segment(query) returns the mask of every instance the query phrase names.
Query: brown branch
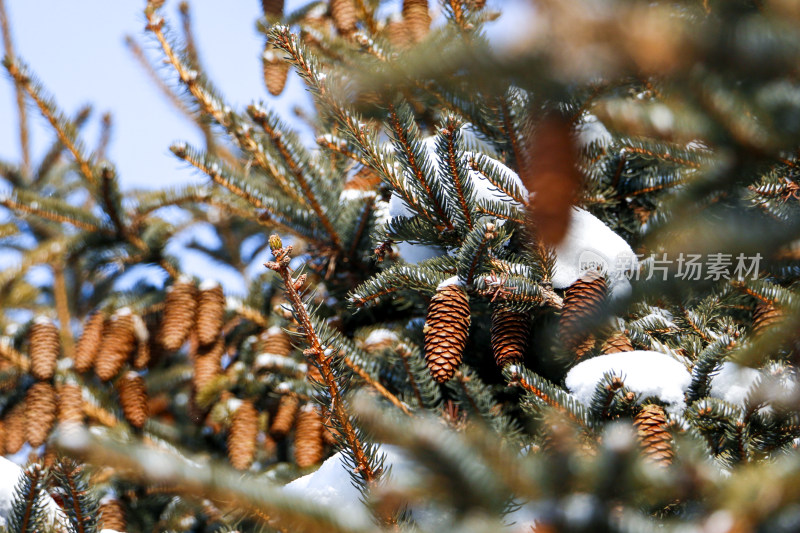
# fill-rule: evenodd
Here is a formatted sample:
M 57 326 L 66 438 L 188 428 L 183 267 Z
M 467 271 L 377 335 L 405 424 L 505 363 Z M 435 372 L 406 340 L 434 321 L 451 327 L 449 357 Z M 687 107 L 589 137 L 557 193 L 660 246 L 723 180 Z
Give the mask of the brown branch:
M 72 358 L 74 349 L 74 339 L 70 325 L 71 319 L 66 283 L 64 273 L 64 265 L 60 262 L 53 264 L 52 268 L 54 277 L 53 294 L 55 302 L 55 306 L 60 326 L 60 334 L 64 355 L 68 358 Z
M 364 207 L 364 210 L 359 220 L 358 226 L 354 235 L 348 254 L 349 257 L 354 258 L 357 250 L 357 246 L 362 237 L 365 230 L 374 205 L 371 197 Z
M 405 404 L 378 382 L 372 379 L 367 372 L 360 367 L 347 357 L 343 355 L 342 359 L 344 363 L 368 384 L 381 394 L 385 398 L 401 410 L 405 414 L 409 416 L 413 416 Z
M 70 151 L 77 163 L 81 173 L 86 179 L 89 184 L 95 184 L 94 176 L 88 161 L 83 156 L 76 145 L 67 133 L 61 126 L 56 117 L 48 105 L 31 86 L 30 79 L 21 72 L 16 63 L 10 63 L 7 68 L 16 83 L 23 87 L 36 104 L 42 114 L 51 125 L 55 131 L 62 144 Z
M 21 83 L 15 81 L 16 103 L 17 103 L 19 122 L 19 136 L 22 154 L 22 167 L 23 173 L 26 177 L 30 175 L 31 168 L 30 151 L 30 139 L 27 121 L 27 113 L 25 105 L 25 94 Z M 10 30 L 10 26 L 5 6 L 4 0 L 0 0 L 0 32 L 2 30 L 5 55 L 9 58 L 15 58 L 13 42 Z
M 412 171 L 416 179 L 423 187 L 428 197 L 433 203 L 434 208 L 440 220 L 444 222 L 448 230 L 452 230 L 453 226 L 446 215 L 444 208 L 438 201 L 434 195 L 432 189 L 414 156 L 406 131 L 402 127 L 394 104 L 389 104 L 388 107 L 390 125 L 397 139 L 403 146 L 407 156 Z
M 452 121 L 448 121 L 448 125 L 444 130 L 447 140 L 447 163 L 454 180 L 453 179 L 460 205 L 465 217 L 467 226 L 471 230 L 473 226 L 473 223 L 469 208 L 467 203 L 462 185 L 459 179 L 458 164 L 458 160 L 456 156 L 454 142 L 454 136 L 456 129 L 456 124 Z
M 16 350 L 9 344 L 0 339 L 0 356 L 20 371 L 27 373 L 30 368 L 30 359 Z
M 290 260 L 291 246 L 283 248 L 280 238 L 276 235 L 271 235 L 269 241 L 275 261 L 268 262 L 265 266 L 277 272 L 283 280 L 285 287 L 285 293 L 293 308 L 310 347 L 303 352 L 310 362 L 319 368 L 322 380 L 331 398 L 331 412 L 341 429 L 342 434 L 353 454 L 359 473 L 366 482 L 370 484 L 376 482 L 381 473 L 373 468 L 365 451 L 364 446 L 357 435 L 343 402 L 339 385 L 333 373 L 331 365 L 333 357 L 327 347 L 323 346 L 319 337 L 316 333 L 310 317 L 295 287 L 295 283 L 289 265 Z
M 39 216 L 52 221 L 60 223 L 67 223 L 84 230 L 94 232 L 100 231 L 106 233 L 113 233 L 108 230 L 58 214 L 34 208 L 28 205 L 14 201 L 9 198 L 0 199 L 0 204 L 9 209 Z
M 273 129 L 267 120 L 267 116 L 263 113 L 255 106 L 251 106 L 250 110 L 253 117 L 256 122 L 270 139 L 276 149 L 303 192 L 306 201 L 319 218 L 324 228 L 331 238 L 333 246 L 338 249 L 341 249 L 341 241 L 339 236 L 315 195 L 303 171 L 298 163 L 292 155 L 283 139 L 282 133 Z

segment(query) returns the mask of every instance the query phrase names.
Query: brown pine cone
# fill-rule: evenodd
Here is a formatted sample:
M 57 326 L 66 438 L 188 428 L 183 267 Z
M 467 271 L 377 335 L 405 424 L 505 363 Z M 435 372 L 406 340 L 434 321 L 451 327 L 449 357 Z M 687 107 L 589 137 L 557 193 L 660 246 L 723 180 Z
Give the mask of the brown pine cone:
M 296 397 L 289 395 L 283 395 L 280 400 L 277 411 L 271 422 L 270 433 L 276 437 L 284 437 L 292 429 L 299 406 L 299 401 Z
M 528 339 L 529 329 L 529 314 L 513 311 L 498 307 L 493 310 L 491 328 L 491 345 L 497 366 L 502 369 L 508 364 L 517 364 L 523 362 Z
M 290 69 L 290 64 L 282 58 L 281 51 L 269 42 L 266 42 L 262 56 L 262 64 L 264 83 L 269 93 L 275 96 L 279 96 L 284 90 L 288 77 Z
M 630 340 L 624 332 L 618 331 L 613 334 L 606 339 L 602 347 L 603 354 L 619 353 L 630 351 L 634 351 L 634 348 Z
M 323 456 L 324 445 L 323 444 L 323 432 L 324 428 L 322 418 L 318 408 L 311 404 L 307 404 L 301 409 L 297 419 L 297 423 L 295 433 L 295 441 L 294 456 L 296 464 L 301 468 L 306 468 L 311 466 L 320 462 Z
M 467 342 L 471 317 L 468 295 L 461 285 L 452 285 L 439 286 L 429 305 L 424 329 L 425 357 L 426 363 L 434 379 L 438 382 L 442 383 L 451 379 L 462 360 L 463 352 Z
M 95 373 L 101 380 L 106 381 L 110 380 L 117 375 L 135 348 L 136 339 L 133 319 L 129 309 L 125 308 L 119 311 L 112 317 L 104 334 L 103 341 L 95 363 Z
M 116 382 L 116 386 L 123 412 L 126 419 L 131 425 L 137 428 L 142 428 L 149 416 L 149 407 L 146 386 L 143 378 L 137 372 L 129 371 Z
M 238 470 L 244 470 L 248 469 L 254 460 L 256 449 L 258 430 L 258 413 L 250 401 L 243 401 L 239 406 L 234 413 L 227 440 L 228 454 L 231 465 Z
M 768 329 L 773 325 L 782 321 L 784 317 L 784 312 L 773 304 L 759 301 L 753 313 L 753 331 L 759 333 Z
M 431 18 L 427 0 L 404 0 L 402 10 L 403 18 L 405 22 L 405 28 L 408 33 L 409 39 L 412 43 L 418 43 L 423 40 L 428 34 L 431 22 Z
M 559 335 L 565 347 L 580 358 L 594 345 L 594 340 L 587 342 L 591 337 L 587 329 L 586 322 L 596 319 L 596 315 L 601 309 L 607 293 L 607 285 L 603 275 L 593 271 L 586 274 L 567 288 L 564 298 L 562 312 L 559 325 Z
M 44 444 L 55 422 L 57 414 L 57 398 L 56 391 L 49 382 L 36 382 L 28 389 L 25 402 L 26 433 L 28 441 L 34 449 Z
M 284 6 L 284 0 L 261 0 L 262 8 L 264 15 L 271 18 L 275 18 L 283 16 Z
M 291 338 L 283 329 L 278 326 L 272 326 L 259 336 L 258 347 L 259 353 L 268 353 L 281 356 L 287 356 L 291 353 L 292 347 L 292 342 Z
M 321 372 L 317 366 L 312 364 L 308 364 L 306 374 L 306 380 L 311 383 L 317 383 L 324 384 L 324 379 Z
M 224 337 L 219 336 L 214 344 L 204 347 L 199 348 L 197 353 L 193 360 L 193 378 L 192 380 L 193 388 L 196 393 L 202 391 L 214 378 L 222 373 L 221 362 L 225 347 Z
M 38 317 L 30 330 L 29 341 L 30 345 L 29 349 L 31 364 L 31 372 L 34 377 L 39 380 L 48 380 L 53 377 L 56 365 L 60 352 L 60 342 L 59 331 L 53 322 L 45 317 Z
M 158 337 L 159 343 L 169 351 L 176 351 L 184 344 L 194 326 L 196 316 L 197 302 L 195 296 L 196 290 L 194 284 L 190 281 L 182 279 L 171 286 L 167 291 L 162 322 Z
M 71 383 L 62 384 L 58 389 L 58 422 L 63 425 L 79 426 L 83 424 L 84 419 L 82 390 L 77 384 Z
M 344 190 L 353 190 L 367 192 L 372 191 L 376 191 L 382 182 L 380 176 L 373 170 L 369 167 L 363 165 L 354 176 L 344 184 Z
M 105 497 L 100 501 L 99 514 L 99 519 L 98 530 L 108 529 L 120 532 L 126 531 L 127 527 L 124 508 L 119 500 L 113 497 Z
M 401 18 L 394 19 L 391 19 L 384 28 L 384 33 L 388 41 L 395 47 L 402 50 L 408 48 L 411 44 L 411 40 L 410 33 L 406 26 L 406 21 Z
M 206 281 L 201 284 L 197 299 L 197 305 L 196 328 L 199 344 L 204 345 L 213 344 L 221 334 L 224 322 L 225 308 L 226 301 L 221 286 L 215 281 Z
M 667 426 L 666 416 L 662 407 L 653 404 L 643 405 L 640 412 L 635 416 L 634 421 L 638 436 L 645 455 L 654 462 L 664 466 L 669 465 L 673 460 L 672 438 Z
M 356 26 L 358 18 L 357 12 L 353 0 L 330 0 L 330 14 L 336 28 L 341 34 L 348 35 L 356 30 Z
M 106 319 L 105 313 L 98 310 L 91 315 L 86 321 L 84 325 L 83 331 L 79 339 L 75 350 L 74 365 L 75 370 L 82 373 L 87 372 L 93 365 L 102 342 L 104 326 Z
M 24 401 L 17 404 L 6 414 L 4 419 L 5 441 L 5 454 L 14 454 L 19 451 L 27 440 L 26 431 L 26 410 Z

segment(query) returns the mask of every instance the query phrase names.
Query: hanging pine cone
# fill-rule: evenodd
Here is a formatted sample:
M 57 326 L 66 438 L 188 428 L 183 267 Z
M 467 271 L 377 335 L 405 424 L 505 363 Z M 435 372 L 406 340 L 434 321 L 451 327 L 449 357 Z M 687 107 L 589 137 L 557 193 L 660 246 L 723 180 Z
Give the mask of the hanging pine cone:
M 36 382 L 28 389 L 25 402 L 26 435 L 28 441 L 32 447 L 36 448 L 44 444 L 55 422 L 57 414 L 57 396 L 55 390 L 49 382 Z
M 297 424 L 295 432 L 295 441 L 294 456 L 296 464 L 301 468 L 307 468 L 320 462 L 323 456 L 324 445 L 323 444 L 323 432 L 324 428 L 321 416 L 318 409 L 314 405 L 308 404 L 301 409 L 297 419 Z
M 261 0 L 262 10 L 265 16 L 275 18 L 281 17 L 283 15 L 284 7 L 284 0 Z
M 264 83 L 269 93 L 275 96 L 279 96 L 283 91 L 285 87 L 290 69 L 289 63 L 282 58 L 279 50 L 271 43 L 267 40 L 262 55 L 262 64 Z
M 183 345 L 193 328 L 195 321 L 197 304 L 195 296 L 196 290 L 192 282 L 182 279 L 167 289 L 166 297 L 162 323 L 158 338 L 161 345 L 169 351 L 176 351 Z
M 206 281 L 201 284 L 197 299 L 197 306 L 196 329 L 200 345 L 208 345 L 214 343 L 221 334 L 224 322 L 225 306 L 225 299 L 223 291 L 220 285 L 214 281 Z
M 231 465 L 238 470 L 244 470 L 248 469 L 254 460 L 256 448 L 258 431 L 258 413 L 250 401 L 243 401 L 239 406 L 234 413 L 227 440 L 228 454 Z
M 105 314 L 101 311 L 96 311 L 86 321 L 84 325 L 83 331 L 79 339 L 75 350 L 74 363 L 75 370 L 82 373 L 87 372 L 93 365 L 102 342 L 104 326 L 106 319 Z
M 148 410 L 148 399 L 144 379 L 137 372 L 129 371 L 115 383 L 125 419 L 132 425 L 137 428 L 142 428 L 146 421 L 149 415 Z
M 665 466 L 671 463 L 673 458 L 672 439 L 667 426 L 666 416 L 662 407 L 653 404 L 643 405 L 641 410 L 634 419 L 634 424 L 645 455 L 654 462 Z
M 625 333 L 621 331 L 617 331 L 606 339 L 602 347 L 603 354 L 620 353 L 620 352 L 635 351 L 631 341 Z
M 306 381 L 312 383 L 317 383 L 324 384 L 324 379 L 321 372 L 317 366 L 312 364 L 308 364 L 306 374 Z
M 410 34 L 406 26 L 406 22 L 400 17 L 392 17 L 384 28 L 384 33 L 388 41 L 395 47 L 402 50 L 408 48 L 411 44 Z
M 58 420 L 60 424 L 73 427 L 82 425 L 84 420 L 83 405 L 83 398 L 81 388 L 77 385 L 73 383 L 68 383 L 61 385 L 58 389 Z
M 31 372 L 34 377 L 39 380 L 48 380 L 53 377 L 58 357 L 60 353 L 60 339 L 58 330 L 51 320 L 45 317 L 39 317 L 35 321 L 30 331 L 29 341 L 30 345 L 29 349 L 31 364 Z
M 586 322 L 593 319 L 601 309 L 607 293 L 607 285 L 605 279 L 601 274 L 591 271 L 567 288 L 563 302 L 563 307 L 559 327 L 559 335 L 566 349 L 574 353 L 580 358 L 594 345 L 593 339 L 586 329 Z
M 103 341 L 94 366 L 96 375 L 103 381 L 108 381 L 118 374 L 134 349 L 136 341 L 133 318 L 129 309 L 125 308 L 116 313 L 109 322 L 107 330 L 104 334 Z
M 459 285 L 452 284 L 442 286 L 438 288 L 429 305 L 424 329 L 425 357 L 426 363 L 434 379 L 438 382 L 442 383 L 451 379 L 461 362 L 463 353 L 467 340 L 471 317 L 468 296 L 464 288 Z
M 219 336 L 214 344 L 199 349 L 193 360 L 193 374 L 192 381 L 193 389 L 196 393 L 202 391 L 214 378 L 222 373 L 221 362 L 225 347 L 225 343 L 223 337 Z
M 289 395 L 283 395 L 280 400 L 277 411 L 271 422 L 270 433 L 276 437 L 283 437 L 292 429 L 299 406 L 299 401 L 296 397 Z
M 344 184 L 344 190 L 352 190 L 365 192 L 376 191 L 382 182 L 380 176 L 373 170 L 369 167 L 363 165 L 354 176 Z
M 768 329 L 773 325 L 780 322 L 783 319 L 784 315 L 783 311 L 776 307 L 774 304 L 760 301 L 757 305 L 753 313 L 753 328 L 754 332 L 759 333 Z
M 330 0 L 330 13 L 336 28 L 342 35 L 348 35 L 356 30 L 356 26 L 358 18 L 355 6 L 353 0 Z
M 120 501 L 116 498 L 107 496 L 102 499 L 98 510 L 99 516 L 98 530 L 110 530 L 122 532 L 127 531 L 127 526 L 124 509 Z
M 281 328 L 277 326 L 272 326 L 260 335 L 258 345 L 258 349 L 259 353 L 268 353 L 281 356 L 287 356 L 291 353 L 292 347 L 291 337 Z
M 19 451 L 27 440 L 26 431 L 26 411 L 24 401 L 15 405 L 6 415 L 4 419 L 5 441 L 5 454 L 14 454 Z
M 492 313 L 491 334 L 491 345 L 497 366 L 502 369 L 508 364 L 517 364 L 523 361 L 529 333 L 529 314 L 509 310 L 504 308 L 495 308 Z
M 405 28 L 408 33 L 411 43 L 420 43 L 428 34 L 431 22 L 431 17 L 429 11 L 428 0 L 404 0 L 402 10 L 403 17 L 405 24 Z

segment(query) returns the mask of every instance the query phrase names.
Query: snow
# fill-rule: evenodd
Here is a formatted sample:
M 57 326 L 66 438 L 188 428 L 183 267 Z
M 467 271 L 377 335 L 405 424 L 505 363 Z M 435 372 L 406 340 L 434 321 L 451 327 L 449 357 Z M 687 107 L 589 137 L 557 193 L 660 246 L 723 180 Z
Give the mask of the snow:
M 656 397 L 677 411 L 685 406 L 684 394 L 691 382 L 691 375 L 685 366 L 668 355 L 651 351 L 631 351 L 604 355 L 592 358 L 580 363 L 571 369 L 567 375 L 565 383 L 570 392 L 585 405 L 590 405 L 597 385 L 606 373 L 613 373 L 622 378 L 626 387 L 639 395 L 640 400 L 650 397 Z
M 367 190 L 362 190 L 354 188 L 352 189 L 343 189 L 340 195 L 339 200 L 342 202 L 376 197 L 377 195 L 375 191 Z
M 448 278 L 441 282 L 437 287 L 437 292 L 445 287 L 453 285 L 458 286 L 463 286 L 463 282 L 459 278 L 457 275 L 452 277 Z
M 0 457 L 0 527 L 5 527 L 12 508 L 16 484 L 22 474 L 22 469 L 16 464 L 3 457 Z M 47 512 L 48 520 L 52 522 L 65 522 L 66 518 L 61 510 L 53 499 L 48 495 L 44 495 Z
M 584 146 L 595 143 L 601 146 L 608 146 L 612 140 L 612 136 L 601 121 L 594 115 L 590 114 L 586 116 L 578 127 L 578 141 Z
M 46 316 L 37 316 L 35 320 L 34 319 L 34 324 L 41 325 L 49 325 L 54 323 L 53 320 Z
M 370 332 L 370 333 L 363 342 L 363 346 L 377 345 L 399 341 L 398 335 L 394 332 L 385 328 L 379 328 Z
M 711 388 L 710 396 L 721 399 L 733 405 L 743 406 L 749 390 L 758 381 L 760 374 L 758 370 L 736 364 L 732 362 L 724 362 L 721 366 L 719 371 L 712 378 L 710 382 Z
M 566 236 L 556 248 L 556 259 L 552 282 L 556 289 L 565 289 L 576 281 L 591 268 L 598 268 L 608 276 L 610 293 L 614 297 L 624 296 L 631 291 L 630 283 L 625 275 L 626 270 L 638 268 L 637 257 L 628 243 L 592 214 L 582 208 L 573 208 L 570 222 Z
M 205 279 L 199 286 L 199 290 L 202 291 L 211 290 L 216 288 L 220 286 L 219 282 L 213 279 Z

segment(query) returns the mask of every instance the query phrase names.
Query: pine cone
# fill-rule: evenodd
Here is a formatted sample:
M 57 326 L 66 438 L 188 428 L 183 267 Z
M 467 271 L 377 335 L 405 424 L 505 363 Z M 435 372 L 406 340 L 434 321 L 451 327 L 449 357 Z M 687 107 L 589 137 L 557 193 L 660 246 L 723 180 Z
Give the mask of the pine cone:
M 460 285 L 448 285 L 438 288 L 429 305 L 424 329 L 425 355 L 426 363 L 434 379 L 438 382 L 442 383 L 451 379 L 462 360 L 463 351 L 467 341 L 471 317 L 468 296 L 465 290 Z
M 428 33 L 431 22 L 431 18 L 427 0 L 404 0 L 402 11 L 406 30 L 412 43 L 418 43 L 424 39 Z
M 224 338 L 220 335 L 214 344 L 209 346 L 200 348 L 193 361 L 193 388 L 196 393 L 202 391 L 214 378 L 222 373 L 221 361 L 225 346 Z
M 5 454 L 14 454 L 19 451 L 27 440 L 26 431 L 26 411 L 24 401 L 15 405 L 6 415 L 4 419 L 5 441 Z
M 376 190 L 382 182 L 381 178 L 371 168 L 363 165 L 354 176 L 344 184 L 344 190 L 353 190 L 367 192 Z
M 323 442 L 323 432 L 324 428 L 321 415 L 318 409 L 311 404 L 307 404 L 301 409 L 297 419 L 297 424 L 295 432 L 295 441 L 294 456 L 296 464 L 301 468 L 307 468 L 321 461 L 323 454 L 324 447 Z
M 352 0 L 330 0 L 330 13 L 336 28 L 342 35 L 348 35 L 356 30 L 356 26 L 358 18 L 355 5 Z
M 284 6 L 284 0 L 261 0 L 262 10 L 265 16 L 277 18 L 283 16 Z
M 289 395 L 283 395 L 280 400 L 277 411 L 272 421 L 270 432 L 274 437 L 285 437 L 292 427 L 299 407 L 299 401 L 296 397 Z
M 95 311 L 84 324 L 84 328 L 76 347 L 74 361 L 74 367 L 76 371 L 83 373 L 88 371 L 93 365 L 102 342 L 104 326 L 106 319 L 105 314 L 101 311 Z
M 56 363 L 60 353 L 60 342 L 59 331 L 52 321 L 44 317 L 38 317 L 31 328 L 29 339 L 30 345 L 29 349 L 31 364 L 31 372 L 34 377 L 39 380 L 48 380 L 52 378 L 54 374 Z
M 528 339 L 529 329 L 529 317 L 527 313 L 516 312 L 503 308 L 495 308 L 492 313 L 491 336 L 491 345 L 497 366 L 502 369 L 508 364 L 517 364 L 523 362 Z
M 44 444 L 55 422 L 57 414 L 57 396 L 55 390 L 49 382 L 36 382 L 27 390 L 25 405 L 26 431 L 27 439 L 31 446 L 36 448 Z
M 200 287 L 197 300 L 197 306 L 196 329 L 198 336 L 198 340 L 201 345 L 206 345 L 213 344 L 221 334 L 224 322 L 225 308 L 225 299 L 223 291 L 217 282 L 204 282 Z
M 325 384 L 324 379 L 321 372 L 317 366 L 313 364 L 308 364 L 306 374 L 306 381 L 312 383 L 316 383 Z
M 268 353 L 281 356 L 287 356 L 291 353 L 292 347 L 292 343 L 291 338 L 284 330 L 277 326 L 272 326 L 260 335 L 259 340 L 258 349 L 259 353 Z
M 118 499 L 111 497 L 105 497 L 100 501 L 99 511 L 99 517 L 98 531 L 107 529 L 122 532 L 127 531 L 127 526 L 124 509 L 121 503 Z
M 137 428 L 142 428 L 146 421 L 149 415 L 148 410 L 148 397 L 144 380 L 137 372 L 128 372 L 116 382 L 116 386 L 123 412 L 126 419 L 131 425 Z
M 229 459 L 233 467 L 239 470 L 244 470 L 248 469 L 254 460 L 256 449 L 258 429 L 258 413 L 250 401 L 243 401 L 234 413 L 229 432 L 227 442 Z
M 402 50 L 408 48 L 411 44 L 411 40 L 410 33 L 406 26 L 406 21 L 401 18 L 391 20 L 388 22 L 384 30 L 386 38 L 394 47 Z
M 194 326 L 196 314 L 197 304 L 195 296 L 196 289 L 190 281 L 182 280 L 177 282 L 167 290 L 164 312 L 159 337 L 159 342 L 166 349 L 170 351 L 176 351 L 184 344 Z
M 275 96 L 279 96 L 283 91 L 285 87 L 290 69 L 289 63 L 282 58 L 278 49 L 270 42 L 266 42 L 262 56 L 262 64 L 264 83 L 269 93 Z
M 634 348 L 630 340 L 624 332 L 618 331 L 613 334 L 606 339 L 602 347 L 603 354 L 619 353 L 630 351 L 634 351 Z
M 101 380 L 106 381 L 110 380 L 118 374 L 134 349 L 136 341 L 133 319 L 129 309 L 122 309 L 112 317 L 104 334 L 102 345 L 95 363 L 95 373 Z
M 644 406 L 634 419 L 634 424 L 645 455 L 652 461 L 665 466 L 671 463 L 673 458 L 672 439 L 668 429 L 664 411 L 659 405 L 649 404 Z
M 607 291 L 607 285 L 603 276 L 596 272 L 589 272 L 567 288 L 563 302 L 563 307 L 559 327 L 560 337 L 565 347 L 580 358 L 595 344 L 592 338 L 590 345 L 586 342 L 592 337 L 586 330 L 586 321 L 594 319 L 597 313 L 601 310 Z
M 60 424 L 73 426 L 79 426 L 83 424 L 84 419 L 82 390 L 77 384 L 70 383 L 59 386 L 58 393 L 58 420 Z
M 753 313 L 753 331 L 759 333 L 768 329 L 773 325 L 782 321 L 784 317 L 783 311 L 775 306 L 774 304 L 765 302 L 759 302 L 756 307 Z

